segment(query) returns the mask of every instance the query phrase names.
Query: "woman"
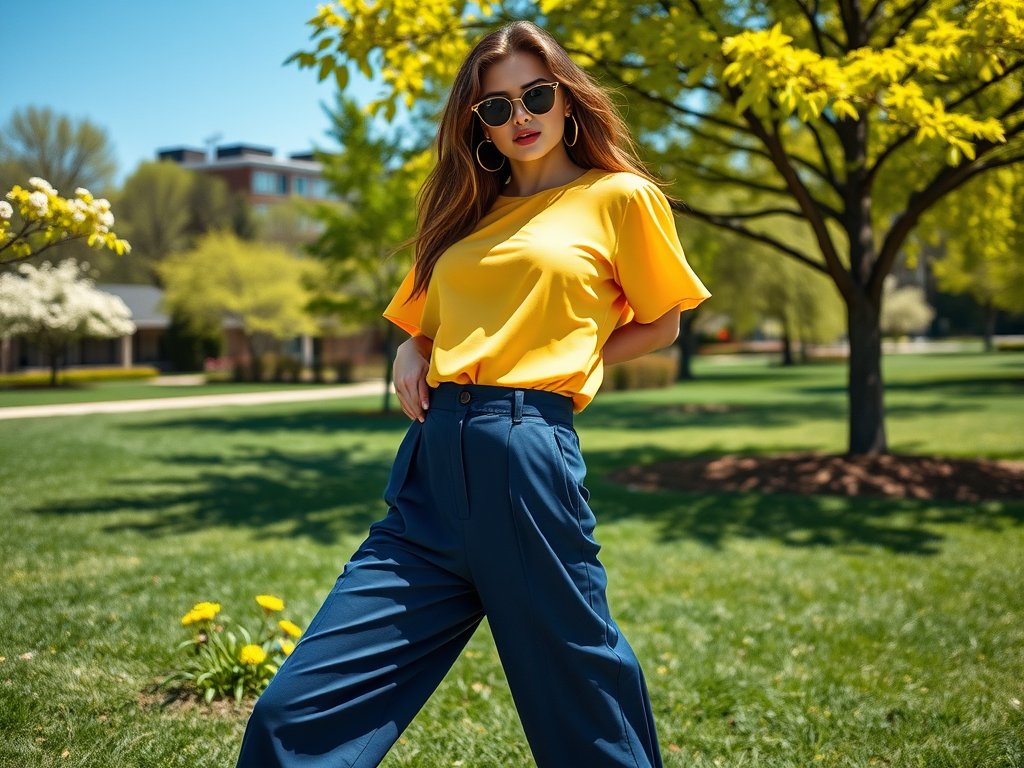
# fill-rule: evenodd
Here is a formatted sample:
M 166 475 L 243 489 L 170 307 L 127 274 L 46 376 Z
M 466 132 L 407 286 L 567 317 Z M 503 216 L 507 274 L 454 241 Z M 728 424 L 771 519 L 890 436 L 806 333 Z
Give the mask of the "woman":
M 305 633 L 256 704 L 245 733 L 238 767 L 376 767 L 449 670 L 485 615 L 538 768 L 649 768 L 662 765 L 646 683 L 636 656 L 608 611 L 606 583 L 573 415 L 585 409 L 601 383 L 604 366 L 671 345 L 678 332 L 679 313 L 711 296 L 684 260 L 667 198 L 629 150 L 630 138 L 607 96 L 545 31 L 528 22 L 514 22 L 484 37 L 461 65 L 436 136 L 438 162 L 422 190 L 415 263 L 383 315 L 413 335 L 399 348 L 394 365 L 395 392 L 412 423 L 399 448 L 384 495 L 390 511 L 371 528 Z

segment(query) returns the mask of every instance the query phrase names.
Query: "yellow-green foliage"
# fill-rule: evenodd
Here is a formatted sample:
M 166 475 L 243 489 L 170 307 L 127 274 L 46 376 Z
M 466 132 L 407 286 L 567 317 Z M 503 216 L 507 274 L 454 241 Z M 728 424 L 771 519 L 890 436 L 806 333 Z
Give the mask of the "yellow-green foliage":
M 270 622 L 271 614 L 285 610 L 283 600 L 270 595 L 257 595 L 256 601 L 262 609 L 262 622 L 258 632 L 252 634 L 240 623 L 236 632 L 230 627 L 233 623 L 229 617 L 220 614 L 222 605 L 211 602 L 199 602 L 181 618 L 181 624 L 190 628 L 192 636 L 178 645 L 178 650 L 187 653 L 182 666 L 160 684 L 165 687 L 176 681 L 188 681 L 208 703 L 215 698 L 233 696 L 238 703 L 247 694 L 260 695 L 294 647 L 294 642 L 304 631 L 290 620 L 278 620 L 275 625 Z
M 227 231 L 214 231 L 201 238 L 194 249 L 184 253 L 172 255 L 156 267 L 164 280 L 166 288 L 163 300 L 166 312 L 183 315 L 196 330 L 220 327 L 224 319 L 236 319 L 241 322 L 246 335 L 261 333 L 277 338 L 287 338 L 304 333 L 317 334 L 318 325 L 305 309 L 311 295 L 309 286 L 316 283 L 320 268 L 315 261 L 295 256 L 280 246 L 244 241 Z
M 131 251 L 127 240 L 121 239 L 110 229 L 114 222 L 109 202 L 102 198 L 96 198 L 85 188 L 76 189 L 75 197 L 64 198 L 44 179 L 34 177 L 30 180 L 31 190 L 15 185 L 5 196 L 12 203 L 0 202 L 0 253 L 7 252 L 0 263 L 24 260 L 60 243 L 84 238 L 89 246 L 99 248 L 107 247 L 120 255 Z M 22 221 L 12 224 L 12 215 L 15 208 Z
M 944 199 L 927 217 L 921 239 L 938 244 L 942 235 L 945 254 L 932 265 L 938 287 L 943 291 L 956 294 L 969 293 L 983 306 L 989 305 L 1011 312 L 1024 312 L 1024 166 L 1014 165 L 995 169 L 969 182 L 960 190 Z M 944 227 L 943 222 L 960 222 L 963 226 L 955 228 Z
M 58 385 L 79 384 L 108 381 L 145 379 L 155 377 L 161 373 L 157 368 L 149 366 L 141 366 L 129 368 L 118 367 L 106 368 L 74 369 L 64 370 L 58 373 Z M 51 373 L 47 372 L 27 372 L 0 375 L 0 386 L 9 387 L 49 386 Z

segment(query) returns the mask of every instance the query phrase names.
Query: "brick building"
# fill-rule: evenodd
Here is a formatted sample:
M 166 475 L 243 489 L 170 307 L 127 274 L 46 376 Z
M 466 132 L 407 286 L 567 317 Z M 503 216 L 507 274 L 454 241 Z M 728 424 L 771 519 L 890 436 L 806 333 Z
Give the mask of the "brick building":
M 315 160 L 312 152 L 294 152 L 283 158 L 276 157 L 272 148 L 246 144 L 236 144 L 216 147 L 214 159 L 210 160 L 204 150 L 186 147 L 174 147 L 156 151 L 160 160 L 171 160 L 188 169 L 224 178 L 230 192 L 243 192 L 258 213 L 292 195 L 310 199 L 337 199 L 329 190 L 326 181 L 321 178 L 322 164 Z

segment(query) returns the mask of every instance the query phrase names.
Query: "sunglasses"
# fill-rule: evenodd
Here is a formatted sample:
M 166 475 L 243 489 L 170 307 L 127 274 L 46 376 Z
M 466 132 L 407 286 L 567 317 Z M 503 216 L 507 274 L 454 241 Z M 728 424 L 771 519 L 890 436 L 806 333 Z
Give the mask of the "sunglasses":
M 471 110 L 475 112 L 485 124 L 491 127 L 500 127 L 509 122 L 513 113 L 513 101 L 520 101 L 525 109 L 533 115 L 541 115 L 551 110 L 555 101 L 555 91 L 560 83 L 553 82 L 535 86 L 523 94 L 521 98 L 512 99 L 502 96 L 491 97 L 472 106 Z

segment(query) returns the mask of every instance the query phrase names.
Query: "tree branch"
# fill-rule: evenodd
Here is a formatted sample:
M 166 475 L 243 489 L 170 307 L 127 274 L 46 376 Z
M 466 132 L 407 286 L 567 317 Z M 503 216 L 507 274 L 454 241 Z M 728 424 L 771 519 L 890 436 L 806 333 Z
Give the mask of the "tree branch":
M 759 137 L 772 155 L 773 161 L 786 182 L 787 188 L 810 225 L 823 255 L 830 275 L 845 299 L 850 289 L 848 276 L 837 254 L 834 243 L 825 223 L 818 203 L 796 173 L 789 161 L 785 150 L 777 133 L 770 133 L 751 109 L 747 108 L 743 114 L 754 133 Z M 735 89 L 729 89 L 735 94 Z
M 913 138 L 917 130 L 908 130 L 897 139 L 880 154 L 865 175 L 866 184 L 870 187 L 884 162 L 901 146 Z M 973 97 L 989 86 L 998 82 L 1024 66 L 1024 60 L 1020 60 L 1005 70 L 1002 75 L 988 82 L 984 83 L 945 106 L 946 110 L 951 110 Z M 1020 97 L 997 116 L 1002 120 L 1020 109 L 1024 106 L 1024 97 Z
M 701 172 L 700 178 L 708 181 L 734 184 L 758 191 L 779 194 L 789 194 L 788 188 L 783 186 L 777 187 L 752 181 L 741 177 L 736 177 L 708 167 L 686 157 L 675 157 L 675 162 L 694 168 Z M 713 176 L 705 175 L 706 174 L 713 174 Z
M 924 189 L 911 195 L 905 210 L 894 223 L 885 238 L 877 260 L 873 266 L 867 285 L 870 295 L 876 299 L 881 296 L 881 285 L 885 275 L 889 272 L 902 245 L 922 215 L 945 196 L 975 176 L 985 171 L 1023 161 L 1024 155 L 981 157 L 1000 144 L 986 142 L 987 146 L 976 155 L 976 159 L 971 163 L 955 167 L 946 166 L 938 172 Z M 1015 134 L 1024 129 L 1023 123 L 1011 133 Z
M 700 137 L 718 144 L 729 149 L 739 152 L 746 152 L 771 161 L 771 155 L 764 149 L 757 147 L 750 147 L 730 141 L 723 137 L 707 132 L 702 131 L 687 123 L 682 123 L 680 127 Z M 810 161 L 804 158 L 793 156 L 793 160 L 801 166 L 816 174 L 827 183 L 833 183 L 828 175 Z
M 685 214 L 703 220 L 749 239 L 765 244 L 778 250 L 825 274 L 829 274 L 828 269 L 823 265 L 814 261 L 795 249 L 767 235 L 751 231 L 736 221 L 736 217 L 720 215 L 694 209 L 688 206 L 681 206 L 677 209 Z
M 828 154 L 822 137 L 819 132 L 811 122 L 804 123 L 814 137 L 825 168 L 824 174 L 819 170 L 825 180 L 832 185 L 834 189 L 842 195 L 843 184 L 840 182 L 835 174 L 834 169 Z
M 897 27 L 881 47 L 882 50 L 890 48 L 893 44 L 898 36 L 908 28 L 910 24 L 933 0 L 917 0 L 908 8 L 909 12 L 906 17 L 902 19 Z M 880 0 L 879 5 L 882 4 Z

